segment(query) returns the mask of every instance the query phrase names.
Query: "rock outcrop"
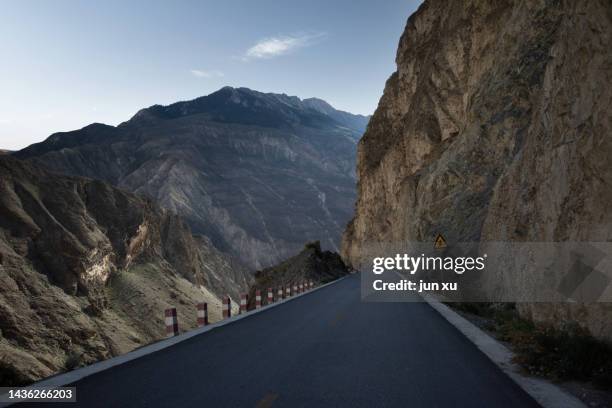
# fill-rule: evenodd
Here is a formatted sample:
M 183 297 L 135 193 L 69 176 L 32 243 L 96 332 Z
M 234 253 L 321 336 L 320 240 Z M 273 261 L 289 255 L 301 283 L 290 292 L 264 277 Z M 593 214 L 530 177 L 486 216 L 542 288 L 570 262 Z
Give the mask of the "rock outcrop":
M 612 240 L 612 168 L 610 161 L 612 146 L 612 3 L 605 1 L 479 1 L 451 2 L 428 0 L 409 19 L 397 51 L 397 71 L 388 79 L 383 96 L 358 147 L 358 197 L 356 213 L 343 238 L 343 258 L 355 263 L 366 246 L 375 242 L 432 241 L 437 233 L 442 231 L 449 242 L 500 241 L 547 242 Z M 612 338 L 612 310 L 607 305 L 523 304 L 520 311 L 534 319 L 554 323 L 576 320 L 598 337 Z
M 268 266 L 298 252 L 306 240 L 321 240 L 326 248 L 338 249 L 342 231 L 350 218 L 355 197 L 355 166 L 356 144 L 370 118 L 338 111 L 322 100 L 261 93 L 247 89 L 227 87 L 207 96 L 166 106 L 156 105 L 140 111 L 130 120 L 116 127 L 94 124 L 77 131 L 54 134 L 45 141 L 13 154 L 18 158 L 30 160 L 57 172 L 102 179 L 124 189 L 150 197 L 162 206 L 185 217 L 194 231 L 208 236 L 219 250 L 236 256 L 253 270 Z
M 101 181 L 51 174 L 30 164 L 8 157 L 0 157 L 0 380 L 3 385 L 24 384 L 79 365 L 121 354 L 164 336 L 163 312 L 168 306 L 178 307 L 181 328 L 195 327 L 195 306 L 197 302 L 209 301 L 213 321 L 220 318 L 220 295 L 230 294 L 234 299 L 252 283 L 252 275 L 235 261 L 218 252 L 205 237 L 193 236 L 188 226 L 180 217 L 159 208 L 149 200 L 119 190 Z
M 249 308 L 254 308 L 255 304 L 255 296 L 256 290 L 260 290 L 264 298 L 267 294 L 268 288 L 273 288 L 275 299 L 279 288 L 285 289 L 294 285 L 311 281 L 317 285 L 330 282 L 348 274 L 350 271 L 338 254 L 334 252 L 322 250 L 319 241 L 307 243 L 300 253 L 278 264 L 256 272 L 254 275 L 255 280 L 249 293 Z

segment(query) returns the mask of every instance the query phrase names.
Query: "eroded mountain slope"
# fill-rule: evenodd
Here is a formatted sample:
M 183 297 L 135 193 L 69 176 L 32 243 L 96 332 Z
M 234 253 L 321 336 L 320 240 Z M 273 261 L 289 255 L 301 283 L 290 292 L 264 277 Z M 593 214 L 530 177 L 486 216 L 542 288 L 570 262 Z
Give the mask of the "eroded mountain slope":
M 239 292 L 246 290 L 253 279 L 246 269 L 219 252 L 203 237 L 193 236 L 187 225 L 178 217 L 133 194 L 123 192 L 103 182 L 89 179 L 54 175 L 29 164 L 9 157 L 1 157 L 0 165 L 0 376 L 4 385 L 26 383 L 76 366 L 123 353 L 162 337 L 164 333 L 163 311 L 168 306 L 178 307 L 181 328 L 194 327 L 196 302 L 209 301 L 213 321 L 220 316 L 219 296 L 229 294 L 237 300 Z

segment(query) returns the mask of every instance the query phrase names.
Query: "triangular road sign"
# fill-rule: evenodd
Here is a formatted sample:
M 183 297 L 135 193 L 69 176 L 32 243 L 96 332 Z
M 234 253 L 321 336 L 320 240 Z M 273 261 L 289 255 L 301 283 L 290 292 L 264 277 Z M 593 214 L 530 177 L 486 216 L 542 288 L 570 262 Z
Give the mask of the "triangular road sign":
M 443 249 L 447 247 L 447 244 L 445 238 L 440 234 L 438 234 L 434 242 L 434 248 L 439 250 Z

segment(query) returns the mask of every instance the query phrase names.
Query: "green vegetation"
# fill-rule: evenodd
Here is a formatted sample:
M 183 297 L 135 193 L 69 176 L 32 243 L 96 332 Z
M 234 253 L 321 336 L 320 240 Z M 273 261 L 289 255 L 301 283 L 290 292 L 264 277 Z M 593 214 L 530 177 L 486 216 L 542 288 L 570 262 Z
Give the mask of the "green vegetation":
M 560 381 L 574 380 L 590 382 L 599 387 L 606 389 L 612 389 L 612 344 L 595 338 L 585 329 L 573 324 L 560 329 L 545 325 L 536 324 L 520 317 L 513 304 L 460 303 L 452 304 L 455 309 L 486 318 L 486 328 L 490 330 L 501 340 L 510 343 L 511 347 L 516 354 L 515 361 L 523 367 L 530 374 L 547 377 Z
M 75 369 L 83 365 L 84 365 L 83 358 L 82 354 L 74 351 L 68 354 L 65 361 L 64 366 L 67 371 L 70 371 Z
M 309 249 L 315 250 L 316 253 L 320 253 L 321 252 L 321 248 L 320 241 L 316 240 L 317 241 L 311 241 L 306 243 L 304 247 L 304 249 L 308 250 Z

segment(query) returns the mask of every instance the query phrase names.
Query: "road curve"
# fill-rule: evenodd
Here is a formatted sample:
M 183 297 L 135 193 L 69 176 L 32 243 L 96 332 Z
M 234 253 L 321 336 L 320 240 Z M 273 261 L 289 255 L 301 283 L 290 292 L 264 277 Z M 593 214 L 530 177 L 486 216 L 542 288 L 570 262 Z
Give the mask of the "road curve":
M 197 336 L 176 345 L 77 381 L 77 403 L 69 406 L 96 407 L 408 407 L 538 407 L 537 403 L 504 374 L 468 340 L 426 303 L 365 303 L 360 301 L 360 284 L 358 274 L 279 306 Z

